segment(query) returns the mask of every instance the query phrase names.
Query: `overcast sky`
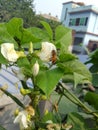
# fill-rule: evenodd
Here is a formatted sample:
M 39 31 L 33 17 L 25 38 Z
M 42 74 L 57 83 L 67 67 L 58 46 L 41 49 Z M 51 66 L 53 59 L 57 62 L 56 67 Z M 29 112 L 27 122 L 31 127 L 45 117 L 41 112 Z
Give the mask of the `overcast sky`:
M 62 8 L 62 3 L 70 1 L 79 2 L 83 2 L 88 5 L 92 5 L 90 4 L 98 6 L 97 5 L 97 0 L 34 0 L 35 9 L 37 14 L 41 13 L 46 14 L 44 13 L 49 14 L 50 12 L 52 16 L 56 16 L 57 15 L 60 20 Z

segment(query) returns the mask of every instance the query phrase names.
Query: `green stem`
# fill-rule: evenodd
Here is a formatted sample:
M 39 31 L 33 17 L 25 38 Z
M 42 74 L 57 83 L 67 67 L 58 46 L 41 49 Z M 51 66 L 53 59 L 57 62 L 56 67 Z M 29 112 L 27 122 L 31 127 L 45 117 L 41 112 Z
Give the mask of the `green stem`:
M 63 94 L 61 94 L 58 100 L 57 104 L 58 106 L 62 98 Z
M 80 101 L 74 94 L 70 92 L 67 88 L 63 86 L 63 84 L 62 83 L 60 83 L 61 86 L 72 98 L 69 98 L 69 96 L 67 96 L 69 98 L 69 100 L 71 100 L 72 102 L 80 106 L 80 107 L 82 107 L 83 109 L 85 109 L 86 112 L 87 112 L 87 114 L 92 113 L 93 116 L 96 118 L 98 118 L 98 114 L 97 113 L 93 113 L 93 111 Z M 73 100 L 72 99 L 73 98 L 76 102 L 73 102 Z M 66 96 L 66 94 L 63 95 Z M 76 103 L 77 102 L 77 103 Z

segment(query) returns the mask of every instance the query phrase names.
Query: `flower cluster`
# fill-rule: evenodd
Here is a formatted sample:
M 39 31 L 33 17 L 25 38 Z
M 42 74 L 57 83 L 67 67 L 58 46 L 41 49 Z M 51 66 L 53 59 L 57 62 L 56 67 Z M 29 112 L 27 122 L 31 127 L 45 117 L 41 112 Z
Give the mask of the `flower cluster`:
M 36 94 L 35 93 L 35 97 L 34 98 L 31 93 L 35 90 L 32 90 L 27 87 L 25 88 L 24 86 L 20 88 L 20 93 L 24 96 L 30 94 L 31 100 L 34 102 L 33 103 L 34 108 L 30 105 L 24 109 L 25 110 L 19 112 L 19 110 L 17 114 L 16 115 L 16 119 L 15 117 L 14 123 L 19 123 L 20 125 L 20 129 L 23 130 L 28 128 L 29 126 L 30 128 L 32 117 L 36 116 L 35 115 L 35 105 L 34 103 L 37 98 L 39 99 L 39 98 L 38 95 L 40 94 Z M 13 64 L 17 65 L 17 63 L 18 59 L 20 58 L 24 58 L 29 56 L 30 55 L 32 56 L 30 60 L 33 60 L 34 56 L 33 58 L 33 53 L 34 55 L 33 45 L 31 41 L 30 44 L 29 53 L 26 54 L 25 51 L 16 51 L 13 43 L 5 43 L 1 44 L 1 53 L 5 59 L 10 63 L 8 64 L 15 65 Z M 55 45 L 52 43 L 46 42 L 42 42 L 42 44 L 41 51 L 40 49 L 37 53 L 35 52 L 36 55 L 41 61 L 46 63 L 51 62 L 51 59 L 53 55 L 52 54 L 53 50 L 56 54 L 57 52 Z M 26 82 L 26 81 L 28 78 L 25 74 L 24 72 L 24 68 L 23 67 L 19 67 L 17 66 L 18 68 L 18 70 L 16 70 L 12 68 L 12 71 L 19 80 L 19 81 Z M 30 78 L 32 78 L 33 75 L 33 80 L 38 75 L 40 67 L 38 66 L 40 66 L 37 60 L 36 60 L 34 64 L 33 63 L 33 67 L 31 63 L 31 70 L 32 74 Z M 41 98 L 40 99 L 43 99 L 44 95 L 43 95 L 39 97 Z M 33 82 L 33 87 L 35 83 L 35 82 L 34 80 Z M 31 99 L 33 98 L 35 99 L 33 100 Z M 44 99 L 46 99 L 45 97 Z M 36 93 L 36 90 L 35 92 Z

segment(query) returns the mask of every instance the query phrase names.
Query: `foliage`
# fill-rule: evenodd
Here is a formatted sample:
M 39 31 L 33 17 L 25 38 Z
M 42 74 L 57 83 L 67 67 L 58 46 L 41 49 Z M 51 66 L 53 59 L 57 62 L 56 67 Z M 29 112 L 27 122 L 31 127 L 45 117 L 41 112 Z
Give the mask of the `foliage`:
M 85 64 L 90 64 L 90 68 L 89 69 L 91 72 L 93 77 L 93 81 L 92 81 L 94 86 L 96 86 L 97 88 L 98 84 L 98 79 L 97 81 L 98 75 L 98 49 L 96 49 L 96 50 L 89 54 L 89 58 L 86 62 Z
M 22 18 L 24 21 L 24 26 L 27 27 L 31 25 L 33 21 L 35 14 L 33 2 L 33 0 L 13 0 L 15 1 L 11 0 L 0 0 L 0 22 L 5 22 L 10 20 L 11 18 L 16 17 Z
M 95 109 L 93 109 L 97 107 L 91 108 L 96 105 L 91 103 L 92 107 L 88 104 L 87 104 L 89 96 L 87 94 L 85 99 L 84 97 L 84 102 L 80 100 L 80 94 L 84 94 L 82 90 L 85 84 L 87 84 L 87 88 L 92 85 L 92 76 L 90 72 L 84 64 L 80 62 L 76 55 L 72 54 L 69 48 L 72 42 L 72 30 L 63 26 L 64 25 L 58 25 L 54 31 L 47 22 L 41 21 L 43 28 L 32 27 L 26 28 L 23 27 L 23 20 L 20 18 L 14 18 L 9 21 L 5 23 L 0 23 L 0 44 L 1 48 L 0 61 L 0 66 L 5 65 L 6 67 L 10 67 L 14 66 L 14 67 L 18 68 L 18 71 L 12 69 L 12 71 L 17 77 L 21 83 L 20 93 L 24 96 L 28 96 L 31 102 L 26 106 L 16 97 L 10 93 L 2 87 L 0 90 L 2 91 L 14 100 L 23 110 L 19 111 L 15 118 L 14 123 L 20 123 L 20 127 L 24 130 L 29 129 L 36 129 L 40 130 L 51 129 L 62 130 L 91 129 L 85 122 L 87 118 L 88 120 L 88 115 L 97 123 L 98 115 Z M 49 101 L 51 105 L 52 109 L 51 111 L 47 108 L 48 109 L 40 110 L 39 104 L 43 101 Z M 31 79 L 32 87 L 29 87 L 27 83 L 27 79 Z M 87 116 L 83 116 L 84 113 Z M 93 94 L 90 95 L 93 97 Z M 63 108 L 65 111 L 63 112 Z M 43 111 L 42 113 L 39 111 Z M 94 126 L 97 128 L 98 126 Z M 92 128 L 93 130 L 93 125 Z
M 42 23 L 41 25 L 40 21 L 45 21 L 49 23 L 53 30 L 55 30 L 55 28 L 61 23 L 50 19 L 47 19 L 41 16 L 42 15 L 37 15 L 36 13 L 34 3 L 33 5 L 34 0 L 13 0 L 15 1 L 11 0 L 0 0 L 0 22 L 6 22 L 10 20 L 11 18 L 15 17 L 22 18 L 24 22 L 24 27 L 32 27 L 30 26 L 36 27 L 43 28 Z

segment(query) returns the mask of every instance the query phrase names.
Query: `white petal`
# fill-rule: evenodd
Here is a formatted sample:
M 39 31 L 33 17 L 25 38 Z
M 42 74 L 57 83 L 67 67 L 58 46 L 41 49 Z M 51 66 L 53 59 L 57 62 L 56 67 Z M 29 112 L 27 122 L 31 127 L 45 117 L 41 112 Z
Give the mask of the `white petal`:
M 21 122 L 21 123 L 25 129 L 26 128 L 28 127 L 27 120 L 26 116 L 24 115 L 22 115 Z
M 40 53 L 39 54 L 40 59 L 47 62 L 50 61 L 51 55 L 52 55 L 52 51 L 55 50 L 56 52 L 56 48 L 54 44 L 47 42 L 43 42 L 42 45 L 42 49 Z
M 15 118 L 14 123 L 19 123 L 21 127 L 22 128 L 27 128 L 28 127 L 27 120 L 27 112 L 25 111 L 21 111 L 23 112 L 19 112 L 18 116 Z
M 16 62 L 18 58 L 18 56 L 15 50 L 14 49 L 14 44 L 9 43 L 5 43 L 1 45 L 1 52 L 4 57 L 8 60 L 12 62 Z
M 39 65 L 37 61 L 36 62 L 33 67 L 33 71 L 32 69 L 33 73 L 33 76 L 37 76 L 37 75 L 39 71 Z
M 16 115 L 16 119 L 15 117 L 14 123 L 19 123 L 21 119 L 22 115 L 20 112 L 17 117 Z

